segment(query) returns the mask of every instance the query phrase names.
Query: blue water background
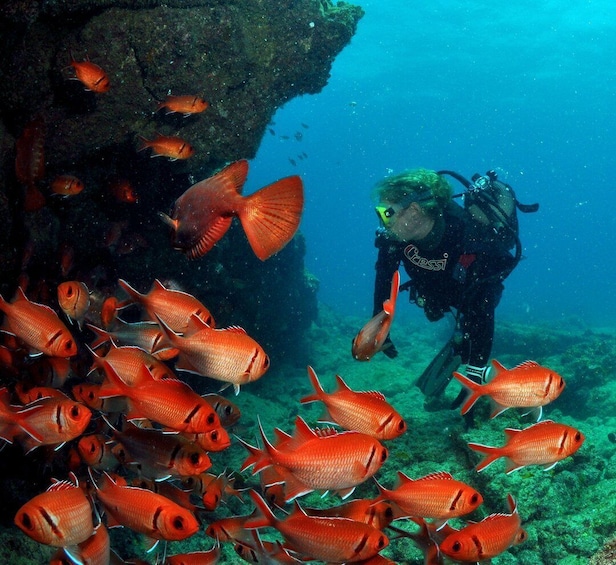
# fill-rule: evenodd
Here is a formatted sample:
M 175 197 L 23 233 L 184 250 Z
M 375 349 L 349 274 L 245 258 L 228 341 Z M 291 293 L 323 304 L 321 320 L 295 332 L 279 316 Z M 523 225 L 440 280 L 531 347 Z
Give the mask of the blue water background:
M 481 2 L 436 1 L 427 3 L 357 0 L 366 12 L 350 45 L 335 59 L 329 83 L 320 94 L 294 99 L 278 111 L 253 163 L 246 193 L 288 174 L 300 174 L 305 182 L 306 204 L 301 229 L 307 240 L 306 267 L 320 279 L 319 300 L 345 313 L 363 317 L 371 315 L 375 252 L 373 240 L 377 222 L 369 195 L 375 183 L 389 172 L 418 167 L 455 170 L 467 176 L 493 168 L 514 187 L 521 202 L 540 202 L 540 213 L 520 216 L 524 259 L 509 279 L 498 315 L 535 323 L 610 325 L 615 316 L 616 265 L 613 258 L 614 196 L 616 189 L 614 113 L 616 106 L 616 20 L 611 0 Z

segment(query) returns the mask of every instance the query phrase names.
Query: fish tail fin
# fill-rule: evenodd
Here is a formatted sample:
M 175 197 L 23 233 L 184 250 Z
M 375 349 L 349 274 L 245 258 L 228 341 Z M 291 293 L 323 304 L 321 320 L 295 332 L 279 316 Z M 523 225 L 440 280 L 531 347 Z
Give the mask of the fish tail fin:
M 454 372 L 453 375 L 467 390 L 469 394 L 467 396 L 461 410 L 462 415 L 466 414 L 472 407 L 478 399 L 483 395 L 482 386 L 458 372 Z
M 144 295 L 140 293 L 129 284 L 129 283 L 122 279 L 118 279 L 118 284 L 124 291 L 128 295 L 132 302 L 140 302 Z
M 158 212 L 158 215 L 161 220 L 175 231 L 177 231 L 179 223 L 178 220 L 173 219 L 168 215 L 162 212 Z
M 112 337 L 110 333 L 103 329 L 96 326 L 92 324 L 86 323 L 86 327 L 92 331 L 96 336 L 95 340 L 90 344 L 89 349 L 94 350 L 96 349 L 108 341 L 112 341 Z
M 142 144 L 136 151 L 140 152 L 152 146 L 152 142 L 146 138 L 140 135 L 137 136 L 140 140 Z
M 309 378 L 314 389 L 315 393 L 304 397 L 300 399 L 300 403 L 309 403 L 322 400 L 323 396 L 326 394 L 314 370 L 310 365 L 307 368 Z
M 476 467 L 477 473 L 483 470 L 494 462 L 502 456 L 501 450 L 497 447 L 493 447 L 475 443 L 468 443 L 468 447 L 474 451 L 481 453 L 485 456 L 479 463 Z
M 243 527 L 247 529 L 254 529 L 267 526 L 274 526 L 278 521 L 276 517 L 263 498 L 255 491 L 252 489 L 248 492 L 256 507 L 255 513 L 244 523 Z
M 282 179 L 265 187 L 245 198 L 239 210 L 238 215 L 251 247 L 257 257 L 263 261 L 279 251 L 290 241 L 298 229 L 304 202 L 302 182 L 300 176 L 290 176 Z

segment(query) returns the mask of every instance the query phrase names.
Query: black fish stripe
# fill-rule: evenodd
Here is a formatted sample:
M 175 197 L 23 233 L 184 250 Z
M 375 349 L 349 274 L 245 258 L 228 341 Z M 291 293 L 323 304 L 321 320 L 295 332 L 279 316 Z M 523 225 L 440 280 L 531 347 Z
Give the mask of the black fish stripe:
M 178 444 L 176 444 L 170 456 L 169 463 L 169 467 L 172 468 L 175 466 L 175 461 L 179 453 L 182 448 L 182 446 L 179 442 Z
M 560 444 L 559 445 L 558 452 L 561 453 L 564 451 L 565 445 L 567 439 L 569 434 L 568 430 L 565 430 L 561 438 Z
M 471 538 L 474 544 L 477 549 L 477 554 L 480 561 L 484 553 L 484 552 L 482 544 L 478 536 L 475 535 L 471 537 Z
M 46 347 L 50 347 L 57 339 L 61 337 L 62 333 L 62 329 L 60 329 L 54 334 L 53 334 L 47 342 L 46 345 Z
M 366 465 L 365 468 L 366 473 L 367 473 L 373 460 L 376 453 L 376 447 L 373 447 L 372 449 Z
M 154 531 L 160 531 L 160 530 L 157 523 L 160 516 L 162 512 L 163 508 L 162 506 L 158 506 L 153 516 L 152 526 Z
M 456 495 L 453 500 L 450 507 L 450 511 L 452 511 L 456 509 L 458 501 L 459 501 L 461 497 L 463 492 L 462 489 L 459 489 L 456 494 Z
M 361 539 L 359 543 L 355 546 L 354 551 L 355 555 L 359 555 L 366 545 L 368 540 L 368 535 L 364 534 Z
M 54 420 L 59 432 L 62 432 L 62 405 L 59 403 L 57 406 Z
M 553 380 L 553 375 L 550 373 L 544 393 L 544 397 L 547 397 Z
M 189 424 L 193 418 L 194 418 L 201 408 L 202 406 L 198 403 L 191 411 L 187 416 L 184 421 L 185 424 Z
M 46 510 L 46 509 L 42 507 L 37 507 L 40 513 L 43 518 L 50 526 L 53 533 L 60 538 L 64 537 L 62 533 L 59 529 L 57 525 L 54 521 L 50 514 Z

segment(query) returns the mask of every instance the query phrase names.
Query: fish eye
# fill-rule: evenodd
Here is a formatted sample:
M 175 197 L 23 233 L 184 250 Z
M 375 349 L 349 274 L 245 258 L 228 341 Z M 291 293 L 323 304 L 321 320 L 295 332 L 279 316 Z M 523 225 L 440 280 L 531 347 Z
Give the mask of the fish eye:
M 197 452 L 190 454 L 190 460 L 193 465 L 197 465 L 200 463 L 201 459 L 201 454 Z
M 384 516 L 388 519 L 393 518 L 394 515 L 392 507 L 388 505 L 386 510 L 385 511 Z
M 67 340 L 65 344 L 65 349 L 68 351 L 73 349 L 74 345 L 74 344 L 73 340 Z
M 455 541 L 452 546 L 452 550 L 455 552 L 459 552 L 462 548 L 462 546 L 460 542 L 459 541 Z
M 470 502 L 473 504 L 477 503 L 478 499 L 478 493 L 477 495 L 476 493 L 472 495 L 470 499 Z
M 388 454 L 387 449 L 383 449 L 381 453 L 381 455 L 380 459 L 381 463 L 385 462 L 387 458 Z
M 575 434 L 574 438 L 575 442 L 579 442 L 581 439 L 581 434 L 579 431 Z
M 386 545 L 384 536 L 379 536 L 379 538 L 377 544 L 377 548 L 380 549 L 384 548 Z
M 269 367 L 270 365 L 270 361 L 269 356 L 266 355 L 264 361 L 263 365 L 264 369 L 270 368 Z
M 23 513 L 21 517 L 20 521 L 24 528 L 28 530 L 33 530 L 34 526 L 34 525 L 28 513 Z
M 406 424 L 404 420 L 400 420 L 397 427 L 398 431 L 404 431 L 406 428 Z
M 177 530 L 183 530 L 184 528 L 184 521 L 183 517 L 179 516 L 176 516 L 173 520 L 173 527 Z
M 79 405 L 73 405 L 71 408 L 70 412 L 70 416 L 75 419 L 79 417 L 81 411 Z
M 219 433 L 217 430 L 213 430 L 210 435 L 210 439 L 214 442 L 217 442 L 219 439 Z
M 67 297 L 71 297 L 73 294 L 73 290 L 72 286 L 69 286 L 66 293 Z
M 212 424 L 215 422 L 216 416 L 214 412 L 210 412 L 212 413 L 208 414 L 206 421 L 207 424 Z

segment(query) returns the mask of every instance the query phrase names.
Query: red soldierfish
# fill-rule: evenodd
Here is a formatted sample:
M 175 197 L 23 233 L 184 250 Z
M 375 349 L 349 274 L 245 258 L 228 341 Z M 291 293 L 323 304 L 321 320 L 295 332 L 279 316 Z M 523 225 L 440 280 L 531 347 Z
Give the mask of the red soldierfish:
M 501 457 L 505 457 L 507 461 L 506 470 L 507 474 L 529 465 L 543 465 L 546 470 L 550 469 L 559 461 L 575 453 L 584 442 L 585 436 L 575 428 L 548 420 L 534 424 L 522 430 L 507 428 L 505 432 L 508 441 L 501 447 L 492 447 L 469 442 L 468 446 L 475 451 L 486 455 L 476 468 L 479 472 Z
M 209 103 L 198 96 L 192 95 L 168 95 L 165 100 L 158 104 L 158 110 L 166 107 L 166 113 L 180 113 L 184 115 L 184 117 L 194 114 L 200 113 L 204 111 L 209 107 Z
M 308 374 L 316 394 L 305 396 L 299 401 L 303 403 L 321 401 L 325 404 L 326 414 L 318 421 L 335 423 L 345 429 L 358 431 L 381 440 L 394 439 L 406 431 L 406 423 L 399 413 L 387 402 L 382 394 L 376 391 L 358 392 L 351 390 L 340 376 L 336 375 L 338 390 L 328 394 L 324 391 L 314 370 L 309 365 Z
M 542 407 L 557 398 L 564 389 L 565 385 L 563 378 L 554 371 L 533 361 L 526 361 L 509 370 L 497 361 L 493 359 L 492 364 L 497 374 L 489 382 L 484 385 L 479 384 L 455 371 L 453 376 L 470 392 L 461 409 L 461 414 L 466 414 L 472 407 L 479 397 L 486 395 L 490 397 L 493 409 L 490 417 L 494 418 L 510 407 L 537 409 L 538 415 L 537 420 L 541 419 Z
M 119 279 L 118 284 L 130 297 L 129 302 L 119 304 L 117 308 L 123 308 L 131 303 L 140 304 L 146 311 L 150 320 L 155 321 L 158 315 L 174 332 L 185 333 L 190 317 L 194 314 L 210 327 L 214 327 L 214 320 L 208 309 L 196 298 L 191 294 L 181 291 L 167 288 L 156 278 L 149 292 L 145 295 L 140 293 L 123 280 Z
M 5 330 L 15 335 L 22 340 L 36 352 L 41 352 L 52 357 L 71 357 L 77 355 L 77 347 L 74 339 L 67 327 L 61 321 L 53 310 L 47 306 L 30 301 L 19 287 L 16 298 L 12 303 L 8 303 L 0 295 L 0 309 L 5 315 Z
M 512 546 L 524 542 L 527 538 L 527 534 L 521 526 L 521 522 L 515 501 L 512 496 L 508 494 L 508 502 L 511 514 L 496 513 L 488 516 L 479 522 L 471 524 L 447 536 L 440 545 L 440 551 L 447 556 L 457 561 L 477 563 L 475 562 L 488 560 L 502 553 Z
M 357 485 L 368 479 L 378 471 L 387 458 L 387 449 L 377 440 L 365 434 L 353 431 L 338 432 L 332 429 L 311 429 L 299 415 L 296 419 L 296 428 L 292 437 L 284 434 L 285 438 L 275 446 L 271 444 L 260 427 L 264 449 L 259 449 L 241 441 L 251 454 L 243 463 L 242 471 L 254 464 L 253 475 L 271 465 L 275 465 L 285 483 L 285 501 L 288 502 L 299 496 L 315 490 L 324 490 L 337 491 L 344 497 L 350 495 Z
M 400 276 L 398 270 L 393 274 L 390 296 L 383 304 L 383 310 L 374 316 L 359 332 L 353 340 L 352 345 L 352 354 L 355 359 L 361 361 L 369 361 L 375 354 L 381 350 L 390 330 L 394 315 L 399 288 Z
M 27 535 L 37 542 L 57 547 L 63 547 L 72 546 L 83 542 L 93 534 L 92 508 L 82 489 L 68 481 L 56 482 L 45 492 L 34 497 L 20 508 L 15 517 L 15 524 Z
M 267 505 L 261 496 L 254 491 L 249 492 L 257 510 L 256 515 L 246 520 L 243 527 L 250 529 L 271 526 L 279 531 L 285 539 L 286 547 L 302 554 L 309 560 L 317 560 L 334 563 L 348 563 L 360 561 L 373 557 L 388 545 L 389 540 L 379 529 L 364 523 L 341 517 L 331 517 L 309 516 L 296 504 L 293 512 L 284 519 L 278 519 Z
M 442 521 L 465 515 L 475 510 L 483 501 L 481 494 L 465 483 L 455 480 L 452 475 L 446 472 L 436 472 L 415 480 L 411 479 L 399 470 L 398 475 L 398 486 L 392 490 L 385 489 L 377 482 L 380 494 L 375 500 L 383 500 L 395 503 L 403 512 L 395 517 L 414 517 L 431 518 Z
M 242 385 L 259 379 L 269 368 L 269 358 L 261 346 L 240 327 L 232 327 L 221 329 L 213 329 L 193 314 L 190 319 L 185 335 L 182 336 L 174 332 L 158 317 L 159 323 L 170 345 L 181 352 L 176 363 L 176 369 L 195 373 L 227 383 L 225 386 L 233 385 L 236 396 Z
M 71 65 L 75 71 L 76 76 L 75 78 L 81 82 L 86 90 L 98 93 L 104 93 L 108 91 L 110 87 L 110 81 L 105 71 L 99 66 L 87 60 L 83 61 L 77 61 L 71 57 L 70 67 Z
M 77 322 L 79 329 L 82 329 L 82 325 L 90 305 L 90 294 L 88 288 L 84 283 L 77 281 L 67 281 L 58 285 L 57 292 L 59 305 L 66 316 L 72 321 Z
M 264 260 L 281 250 L 293 237 L 299 225 L 303 204 L 303 185 L 299 176 L 286 177 L 246 197 L 240 195 L 248 173 L 248 161 L 240 160 L 229 165 L 216 174 L 194 185 L 175 201 L 170 217 L 161 213 L 161 217 L 172 229 L 172 247 L 184 252 L 191 260 L 202 257 L 222 238 L 229 228 L 235 215 L 239 218 L 251 247 L 258 258 Z

